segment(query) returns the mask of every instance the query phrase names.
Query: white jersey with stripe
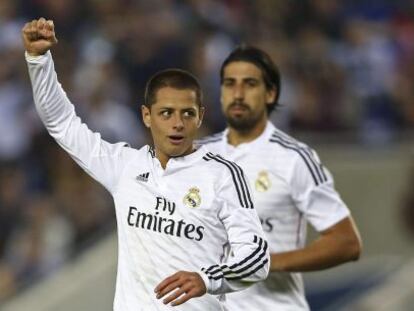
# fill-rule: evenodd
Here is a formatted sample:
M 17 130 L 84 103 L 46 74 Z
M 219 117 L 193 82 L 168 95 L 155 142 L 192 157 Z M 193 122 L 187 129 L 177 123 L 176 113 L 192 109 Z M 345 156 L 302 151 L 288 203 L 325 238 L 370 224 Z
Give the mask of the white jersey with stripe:
M 257 209 L 270 249 L 271 254 L 299 249 L 305 247 L 306 237 L 306 223 L 308 222 L 318 231 L 322 231 L 332 226 L 349 215 L 349 211 L 334 188 L 334 183 L 331 175 L 321 163 L 316 153 L 306 145 L 296 140 L 278 129 L 272 124 L 268 122 L 264 131 L 258 138 L 251 142 L 242 144 L 236 147 L 229 144 L 227 138 L 227 129 L 223 132 L 204 138 L 196 143 L 204 146 L 212 152 L 220 154 L 241 166 L 245 173 L 253 190 Z M 229 294 L 227 298 L 229 309 L 233 311 L 252 310 L 309 310 L 305 297 L 303 282 L 300 273 L 270 273 L 266 281 L 255 285 L 240 293 Z
M 101 139 L 100 135 L 91 131 L 79 118 L 57 79 L 51 54 L 47 52 L 44 56 L 32 57 L 26 55 L 36 108 L 49 133 L 58 143 L 83 169 L 106 188 L 113 196 L 116 212 L 118 232 L 118 266 L 114 307 L 115 311 L 164 310 L 225 310 L 224 293 L 240 290 L 267 277 L 269 266 L 269 252 L 251 196 L 249 186 L 239 166 L 216 155 L 207 152 L 203 147 L 187 156 L 170 159 L 163 170 L 151 147 L 145 146 L 138 150 L 131 148 L 124 143 L 111 144 Z M 166 306 L 155 297 L 154 288 L 162 279 L 180 270 L 199 272 L 205 282 L 208 294 L 191 300 L 178 307 Z M 230 247 L 235 251 L 235 257 L 228 257 Z M 84 208 L 88 208 L 86 201 Z

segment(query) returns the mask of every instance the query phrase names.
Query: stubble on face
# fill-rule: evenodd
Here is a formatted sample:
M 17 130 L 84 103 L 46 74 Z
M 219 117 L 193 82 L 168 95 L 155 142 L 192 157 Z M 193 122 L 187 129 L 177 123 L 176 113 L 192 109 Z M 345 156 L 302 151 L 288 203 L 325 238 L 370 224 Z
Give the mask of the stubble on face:
M 265 117 L 266 112 L 265 108 L 259 111 L 253 111 L 249 105 L 242 101 L 234 101 L 226 108 L 225 115 L 229 126 L 240 132 L 247 132 L 251 130 Z M 231 112 L 235 109 L 240 110 L 241 112 L 239 115 Z
M 266 107 L 267 91 L 264 82 L 262 73 L 260 69 L 252 63 L 241 61 L 236 61 L 225 65 L 221 88 L 221 97 L 223 112 L 227 120 L 228 125 L 239 132 L 248 132 L 254 129 L 261 122 L 266 119 L 267 112 Z

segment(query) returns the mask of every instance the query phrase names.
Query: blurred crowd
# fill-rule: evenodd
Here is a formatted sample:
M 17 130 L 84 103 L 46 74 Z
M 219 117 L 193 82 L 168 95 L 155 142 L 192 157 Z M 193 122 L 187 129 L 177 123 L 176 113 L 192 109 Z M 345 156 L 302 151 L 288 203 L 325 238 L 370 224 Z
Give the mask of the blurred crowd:
M 145 82 L 156 71 L 170 67 L 185 68 L 196 74 L 202 84 L 207 112 L 202 134 L 208 134 L 225 128 L 219 104 L 219 69 L 222 61 L 236 44 L 253 44 L 268 51 L 280 68 L 282 75 L 282 89 L 281 106 L 272 117 L 278 126 L 287 130 L 351 135 L 368 146 L 388 146 L 414 127 L 414 1 L 272 0 L 67 0 L 0 0 L 0 296 L 0 301 L 12 295 L 19 289 L 53 272 L 99 237 L 112 230 L 115 224 L 111 198 L 102 188 L 87 177 L 51 139 L 44 130 L 34 110 L 19 31 L 25 23 L 41 16 L 54 20 L 59 43 L 53 53 L 60 81 L 85 122 L 110 142 L 126 141 L 135 147 L 148 142 L 148 134 L 139 120 Z

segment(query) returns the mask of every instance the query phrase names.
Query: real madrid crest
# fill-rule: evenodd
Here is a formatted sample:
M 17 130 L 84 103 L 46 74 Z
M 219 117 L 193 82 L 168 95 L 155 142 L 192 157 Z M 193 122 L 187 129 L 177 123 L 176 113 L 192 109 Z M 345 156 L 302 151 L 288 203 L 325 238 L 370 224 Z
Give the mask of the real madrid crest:
M 189 193 L 183 197 L 183 202 L 187 207 L 192 208 L 196 208 L 200 206 L 201 202 L 201 198 L 199 193 L 200 191 L 198 188 L 194 187 L 193 187 L 189 189 Z
M 268 190 L 271 186 L 271 182 L 269 178 L 268 173 L 265 171 L 260 171 L 257 178 L 255 182 L 255 187 L 258 192 L 264 192 Z

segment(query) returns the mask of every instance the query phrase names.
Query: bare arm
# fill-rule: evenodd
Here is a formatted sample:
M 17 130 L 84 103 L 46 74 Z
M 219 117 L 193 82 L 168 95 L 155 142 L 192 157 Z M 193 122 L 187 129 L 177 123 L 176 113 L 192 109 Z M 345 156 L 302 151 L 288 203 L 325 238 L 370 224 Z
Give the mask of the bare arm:
M 325 269 L 350 261 L 358 259 L 362 249 L 362 242 L 357 228 L 351 216 L 349 216 L 321 233 L 320 237 L 315 240 L 303 249 L 280 253 L 271 253 L 271 272 L 278 272 L 282 271 L 291 272 L 300 272 L 313 271 Z

